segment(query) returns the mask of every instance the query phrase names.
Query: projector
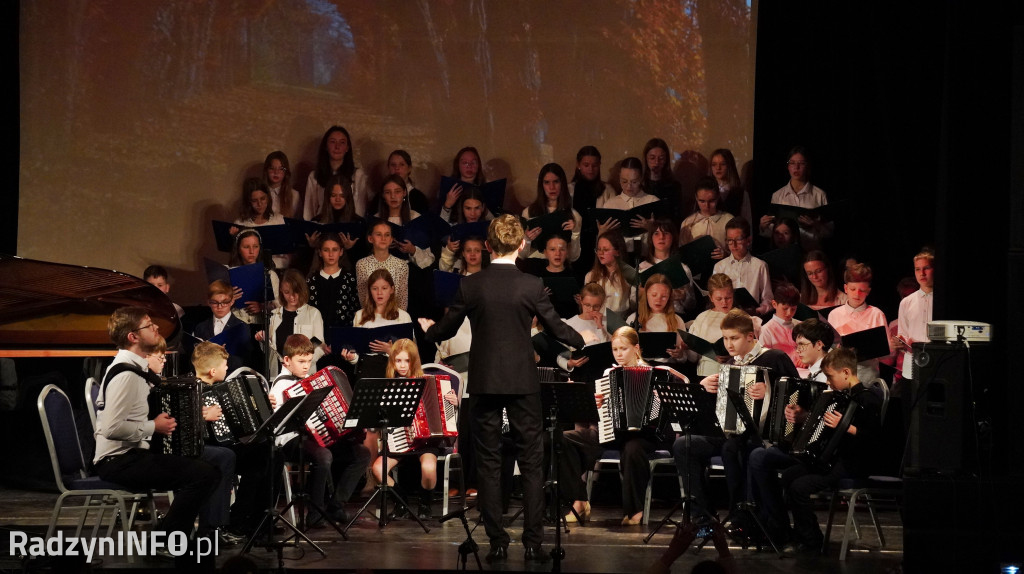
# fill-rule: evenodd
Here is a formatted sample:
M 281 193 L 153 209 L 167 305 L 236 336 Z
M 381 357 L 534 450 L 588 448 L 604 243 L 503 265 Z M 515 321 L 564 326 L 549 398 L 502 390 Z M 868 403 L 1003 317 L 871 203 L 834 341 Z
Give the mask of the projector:
M 929 322 L 926 327 L 929 340 L 933 342 L 950 341 L 957 341 L 960 337 L 969 342 L 989 342 L 991 338 L 991 324 L 973 321 L 943 320 Z

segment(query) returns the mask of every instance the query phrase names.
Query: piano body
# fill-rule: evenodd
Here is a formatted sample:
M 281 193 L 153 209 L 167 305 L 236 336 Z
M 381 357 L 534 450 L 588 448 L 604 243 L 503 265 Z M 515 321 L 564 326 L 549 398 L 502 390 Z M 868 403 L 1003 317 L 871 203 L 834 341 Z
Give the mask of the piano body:
M 107 333 L 106 324 L 110 315 L 118 308 L 135 305 L 148 309 L 150 317 L 160 328 L 160 334 L 167 340 L 173 339 L 181 329 L 177 314 L 168 296 L 142 279 L 116 271 L 33 260 L 10 256 L 0 256 L 0 357 L 87 357 L 112 356 L 117 353 Z

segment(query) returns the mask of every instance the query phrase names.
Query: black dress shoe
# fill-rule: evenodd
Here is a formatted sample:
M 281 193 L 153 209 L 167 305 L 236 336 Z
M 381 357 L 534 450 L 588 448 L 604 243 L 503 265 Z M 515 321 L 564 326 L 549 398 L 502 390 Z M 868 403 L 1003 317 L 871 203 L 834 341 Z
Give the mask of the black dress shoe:
M 548 562 L 552 557 L 539 546 L 535 547 L 526 547 L 524 555 L 524 560 L 528 562 L 532 561 L 535 562 Z
M 485 560 L 489 563 L 504 562 L 508 560 L 508 551 L 507 546 L 499 545 L 492 545 L 490 550 L 486 556 Z
M 782 555 L 790 557 L 807 557 L 820 554 L 821 544 L 809 545 L 802 543 L 791 542 L 782 548 Z

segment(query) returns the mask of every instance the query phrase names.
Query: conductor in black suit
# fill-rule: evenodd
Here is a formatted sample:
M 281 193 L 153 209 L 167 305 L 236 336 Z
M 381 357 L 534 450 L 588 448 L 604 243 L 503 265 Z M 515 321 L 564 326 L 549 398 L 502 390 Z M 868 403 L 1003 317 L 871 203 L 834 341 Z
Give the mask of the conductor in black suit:
M 479 476 L 479 507 L 490 543 L 489 562 L 505 561 L 510 537 L 502 525 L 501 482 L 500 478 L 502 410 L 506 408 L 513 439 L 517 447 L 524 488 L 524 528 L 522 537 L 527 561 L 548 559 L 541 549 L 543 537 L 543 427 L 540 389 L 531 337 L 532 318 L 536 316 L 549 334 L 576 349 L 585 346 L 582 337 L 559 318 L 539 278 L 521 273 L 514 262 L 525 245 L 523 228 L 516 217 L 504 214 L 489 224 L 487 243 L 492 255 L 491 265 L 480 272 L 464 278 L 452 306 L 437 325 L 428 319 L 419 319 L 429 342 L 437 342 L 453 337 L 467 315 L 473 332 L 469 362 L 469 392 L 478 399 L 471 413 Z

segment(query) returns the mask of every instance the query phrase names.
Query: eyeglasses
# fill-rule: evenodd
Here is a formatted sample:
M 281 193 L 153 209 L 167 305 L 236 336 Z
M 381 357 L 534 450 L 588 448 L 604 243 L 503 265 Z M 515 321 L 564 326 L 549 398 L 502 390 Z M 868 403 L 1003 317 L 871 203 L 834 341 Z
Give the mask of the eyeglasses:
M 138 331 L 140 332 L 146 329 L 153 328 L 154 331 L 159 331 L 159 326 L 156 324 L 151 322 L 151 323 L 137 328 L 132 330 L 133 332 Z
M 813 347 L 813 344 L 808 342 L 803 342 L 801 343 L 796 343 L 796 349 L 801 350 L 803 350 L 808 349 Z
M 828 271 L 824 268 L 820 268 L 822 269 L 810 270 L 805 271 L 808 276 L 817 276 L 827 272 Z
M 787 161 L 787 165 L 791 166 L 804 167 L 806 166 L 808 162 L 804 161 L 795 161 L 789 160 L 791 161 Z
M 222 307 L 227 306 L 231 304 L 231 300 L 223 301 L 211 300 L 208 301 L 208 305 L 212 307 Z
M 727 238 L 726 243 L 730 245 L 738 245 L 743 244 L 746 240 L 748 238 L 742 238 L 740 239 L 728 239 Z
M 166 355 L 161 354 L 159 355 L 150 355 L 149 358 L 163 362 L 167 362 L 167 358 Z

